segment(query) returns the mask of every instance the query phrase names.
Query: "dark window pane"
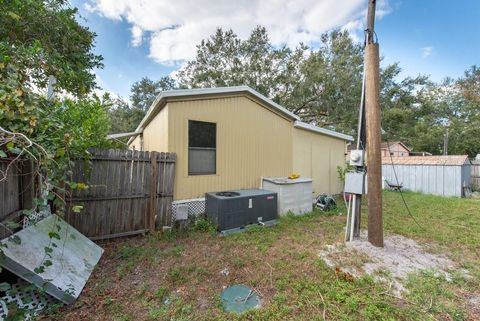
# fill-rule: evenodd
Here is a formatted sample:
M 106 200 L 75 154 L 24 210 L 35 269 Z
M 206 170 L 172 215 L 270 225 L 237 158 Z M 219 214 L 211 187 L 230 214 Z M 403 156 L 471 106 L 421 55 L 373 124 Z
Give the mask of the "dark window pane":
M 189 147 L 197 147 L 216 148 L 216 125 L 215 123 L 196 121 L 189 120 Z

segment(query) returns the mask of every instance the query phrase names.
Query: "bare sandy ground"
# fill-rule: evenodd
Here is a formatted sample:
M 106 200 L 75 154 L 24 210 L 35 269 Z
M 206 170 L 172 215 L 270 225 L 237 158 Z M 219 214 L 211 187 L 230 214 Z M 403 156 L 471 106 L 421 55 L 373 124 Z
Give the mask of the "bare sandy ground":
M 403 285 L 409 274 L 415 273 L 424 270 L 433 270 L 439 273 L 443 273 L 447 280 L 451 278 L 450 273 L 458 268 L 456 264 L 445 255 L 433 254 L 426 251 L 425 248 L 413 240 L 399 235 L 390 235 L 385 237 L 383 248 L 375 247 L 368 242 L 366 232 L 362 232 L 361 238 L 345 244 L 341 244 L 331 245 L 325 248 L 319 255 L 327 264 L 333 268 L 339 268 L 343 271 L 351 274 L 355 277 L 359 277 L 365 273 L 371 275 L 378 280 L 390 283 L 395 294 L 400 295 L 405 289 Z

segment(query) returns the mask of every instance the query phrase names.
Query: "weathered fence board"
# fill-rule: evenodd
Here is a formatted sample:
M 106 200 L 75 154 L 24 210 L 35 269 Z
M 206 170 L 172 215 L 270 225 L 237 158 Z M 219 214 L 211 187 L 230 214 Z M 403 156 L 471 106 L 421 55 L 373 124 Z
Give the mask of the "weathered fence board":
M 8 159 L 0 159 L 0 222 L 4 221 L 19 211 L 23 209 L 31 208 L 34 190 L 34 183 L 32 165 L 29 161 Z
M 7 222 L 20 222 L 22 215 L 23 209 L 28 209 L 32 208 L 32 202 L 35 189 L 33 170 L 31 162 L 20 159 L 14 159 L 0 158 L 0 239 L 10 236 L 14 232 L 8 226 Z
M 150 152 L 115 150 L 91 150 L 91 158 L 76 161 L 74 166 L 71 181 L 86 184 L 88 188 L 71 190 L 67 202 L 66 220 L 83 234 L 93 239 L 102 239 L 142 233 L 155 228 L 171 224 L 171 204 L 173 197 L 175 162 L 176 158 L 175 154 Z M 74 213 L 73 206 L 82 206 L 80 213 Z
M 472 188 L 473 186 L 476 190 L 480 190 L 480 160 L 473 160 L 471 166 L 471 172 Z
M 11 164 L 7 173 L 7 168 L 9 165 L 9 161 L 0 161 L 0 179 L 2 179 L 0 182 L 0 196 L 2 201 L 0 203 L 0 221 L 4 220 L 8 216 L 13 213 L 21 209 L 20 184 L 18 164 Z

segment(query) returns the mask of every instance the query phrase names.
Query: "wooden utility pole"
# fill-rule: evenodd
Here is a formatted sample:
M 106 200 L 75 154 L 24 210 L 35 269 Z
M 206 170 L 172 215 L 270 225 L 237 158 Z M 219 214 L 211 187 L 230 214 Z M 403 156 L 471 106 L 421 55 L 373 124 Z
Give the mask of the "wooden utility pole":
M 443 155 L 448 155 L 448 144 L 449 136 L 449 132 L 448 123 L 445 129 L 444 140 L 444 141 Z
M 382 204 L 381 145 L 381 119 L 379 101 L 379 46 L 375 39 L 374 26 L 376 0 L 369 0 L 367 22 L 365 56 L 365 104 L 367 152 L 368 192 L 367 196 L 368 202 L 368 239 L 371 244 L 378 247 L 383 247 L 383 227 Z

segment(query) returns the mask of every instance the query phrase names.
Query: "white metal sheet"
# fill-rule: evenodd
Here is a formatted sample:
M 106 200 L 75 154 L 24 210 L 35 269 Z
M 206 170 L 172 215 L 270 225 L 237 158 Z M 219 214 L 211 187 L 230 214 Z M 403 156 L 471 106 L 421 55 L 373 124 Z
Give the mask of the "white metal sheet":
M 56 215 L 52 215 L 35 224 L 21 230 L 10 237 L 1 241 L 6 246 L 3 250 L 4 255 L 0 262 L 2 266 L 13 273 L 43 289 L 49 294 L 65 303 L 71 303 L 78 297 L 103 253 L 104 250 Z M 36 273 L 35 269 L 41 266 L 45 266 L 44 272 Z M 45 263 L 48 259 L 52 263 L 48 267 Z M 51 253 L 47 253 L 45 248 L 50 248 Z

